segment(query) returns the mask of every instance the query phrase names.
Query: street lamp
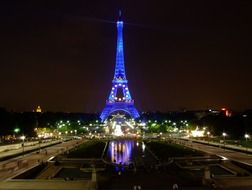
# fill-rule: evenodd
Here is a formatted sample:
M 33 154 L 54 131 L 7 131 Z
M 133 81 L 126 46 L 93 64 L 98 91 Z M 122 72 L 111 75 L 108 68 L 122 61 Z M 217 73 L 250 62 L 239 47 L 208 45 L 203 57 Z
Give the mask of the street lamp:
M 19 128 L 15 128 L 14 131 L 15 133 L 19 133 L 20 131 L 20 129 Z
M 26 137 L 23 135 L 19 138 L 23 141 L 22 144 L 22 153 L 24 157 L 24 141 Z
M 246 148 L 246 151 L 248 151 L 248 145 L 247 141 L 250 137 L 250 135 L 246 133 L 244 136 L 246 140 L 246 146 L 245 144 Z
M 20 131 L 20 129 L 19 128 L 15 128 L 14 131 L 15 134 L 16 132 L 15 139 L 16 141 L 16 137 L 17 135 Z
M 225 137 L 228 135 L 224 132 L 223 131 L 222 135 L 224 139 L 224 150 L 225 148 Z
M 38 135 L 39 141 L 39 154 L 41 151 L 41 137 L 44 136 L 40 134 Z
M 207 131 L 207 135 L 208 145 L 209 143 L 209 137 L 210 133 L 211 132 Z

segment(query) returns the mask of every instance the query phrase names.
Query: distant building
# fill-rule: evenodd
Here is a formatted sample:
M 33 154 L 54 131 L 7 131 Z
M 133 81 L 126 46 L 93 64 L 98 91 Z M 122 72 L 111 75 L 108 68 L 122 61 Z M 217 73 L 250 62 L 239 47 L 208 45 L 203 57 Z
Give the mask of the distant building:
M 226 108 L 222 108 L 221 110 L 221 114 L 222 113 L 227 117 L 231 117 L 232 115 L 232 111 Z
M 42 111 L 42 110 L 40 106 L 37 106 L 36 111 L 37 113 L 41 113 Z

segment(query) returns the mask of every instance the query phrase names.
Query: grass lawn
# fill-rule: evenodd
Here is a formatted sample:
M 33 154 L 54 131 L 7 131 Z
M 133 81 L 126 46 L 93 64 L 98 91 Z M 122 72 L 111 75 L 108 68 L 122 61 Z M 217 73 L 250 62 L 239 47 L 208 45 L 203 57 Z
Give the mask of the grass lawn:
M 168 142 L 158 141 L 150 141 L 152 142 L 147 142 L 147 145 L 150 149 L 159 159 L 164 160 L 171 157 L 180 157 L 197 156 L 202 156 L 205 154 L 198 151 L 191 149 L 185 147 L 180 145 L 174 144 Z
M 105 141 L 95 140 L 89 140 L 91 141 L 87 141 L 80 145 L 77 149 L 70 152 L 68 156 L 68 158 L 101 158 L 102 153 L 106 143 Z

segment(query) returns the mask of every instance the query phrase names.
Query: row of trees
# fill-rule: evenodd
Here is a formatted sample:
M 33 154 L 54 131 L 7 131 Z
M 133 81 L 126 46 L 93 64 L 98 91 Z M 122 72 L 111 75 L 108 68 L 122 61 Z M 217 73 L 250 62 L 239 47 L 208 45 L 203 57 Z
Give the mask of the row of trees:
M 67 128 L 70 130 L 75 130 L 78 124 L 76 121 L 78 121 L 82 123 L 80 124 L 87 125 L 91 122 L 95 121 L 99 118 L 97 114 L 70 113 L 56 113 L 48 112 L 44 113 L 28 112 L 19 113 L 6 111 L 4 108 L 0 108 L 0 140 L 4 140 L 8 135 L 13 135 L 17 133 L 21 134 L 25 134 L 27 137 L 31 137 L 36 136 L 36 131 L 33 129 L 38 128 L 44 128 L 53 129 L 57 128 L 57 123 L 61 121 L 67 121 L 71 122 L 71 125 Z M 14 129 L 19 129 L 17 130 Z
M 168 131 L 172 131 L 177 127 L 178 131 L 182 129 L 187 130 L 193 130 L 197 127 L 203 129 L 204 127 L 208 131 L 213 135 L 217 136 L 221 136 L 223 132 L 228 133 L 229 137 L 235 139 L 244 138 L 244 134 L 247 133 L 252 135 L 252 109 L 241 113 L 237 113 L 232 116 L 228 117 L 223 112 L 214 113 L 207 111 L 203 113 L 195 112 L 174 112 L 163 114 L 165 113 L 157 113 L 153 114 L 147 113 L 142 116 L 147 125 L 148 132 L 159 133 L 164 133 Z
M 246 133 L 252 134 L 252 110 L 241 113 L 238 113 L 230 117 L 226 117 L 223 113 L 214 114 L 207 112 L 201 115 L 197 112 L 181 112 L 159 113 L 143 113 L 141 118 L 137 119 L 139 123 L 144 122 L 146 125 L 147 131 L 155 133 L 171 131 L 175 128 L 179 129 L 192 129 L 197 126 L 201 128 L 205 127 L 214 135 L 220 135 L 224 132 L 228 133 L 231 138 L 241 138 Z M 8 112 L 4 108 L 0 108 L 0 136 L 2 140 L 8 135 L 12 135 L 15 134 L 15 129 L 19 129 L 18 133 L 28 136 L 36 136 L 34 128 L 44 128 L 55 129 L 62 126 L 62 130 L 66 128 L 69 130 L 74 130 L 81 126 L 90 126 L 90 123 L 99 123 L 99 114 L 70 113 L 54 113 L 48 112 L 44 113 L 26 112 L 22 113 Z M 61 122 L 66 123 L 66 125 L 61 125 Z M 67 125 L 68 121 L 72 125 Z

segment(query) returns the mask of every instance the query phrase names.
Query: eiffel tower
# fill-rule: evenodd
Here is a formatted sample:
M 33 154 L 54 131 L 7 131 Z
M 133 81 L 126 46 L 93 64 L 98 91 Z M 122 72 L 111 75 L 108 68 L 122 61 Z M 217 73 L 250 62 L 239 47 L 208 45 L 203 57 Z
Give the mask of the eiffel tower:
M 121 18 L 121 11 L 119 11 L 119 18 L 117 22 L 117 42 L 116 57 L 116 61 L 114 77 L 112 81 L 112 88 L 109 97 L 106 102 L 106 105 L 101 114 L 100 117 L 102 121 L 105 121 L 111 113 L 120 112 L 120 111 L 128 113 L 132 118 L 138 118 L 139 114 L 137 110 L 134 105 L 134 101 L 131 97 L 131 95 L 128 86 L 128 82 L 126 78 L 126 74 L 125 70 L 124 61 L 123 39 L 123 22 Z

